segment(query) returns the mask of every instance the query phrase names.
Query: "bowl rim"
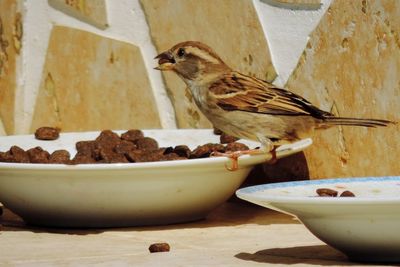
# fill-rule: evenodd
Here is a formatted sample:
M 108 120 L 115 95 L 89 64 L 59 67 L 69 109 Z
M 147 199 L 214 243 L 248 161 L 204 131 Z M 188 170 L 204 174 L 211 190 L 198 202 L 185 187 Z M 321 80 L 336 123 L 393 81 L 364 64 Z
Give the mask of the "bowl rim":
M 354 204 L 400 204 L 400 197 L 365 197 L 361 196 L 357 197 L 324 197 L 302 196 L 271 196 L 267 194 L 260 194 L 260 191 L 271 189 L 313 185 L 324 185 L 338 183 L 355 183 L 360 182 L 365 183 L 372 182 L 387 181 L 389 182 L 394 181 L 398 181 L 400 186 L 400 176 L 373 176 L 369 177 L 358 177 L 336 178 L 312 180 L 297 181 L 291 182 L 285 182 L 266 184 L 251 186 L 239 189 L 236 191 L 236 195 L 240 198 L 252 202 L 253 200 L 258 201 L 266 202 L 271 204 L 276 203 L 305 204 L 335 204 L 339 205 Z

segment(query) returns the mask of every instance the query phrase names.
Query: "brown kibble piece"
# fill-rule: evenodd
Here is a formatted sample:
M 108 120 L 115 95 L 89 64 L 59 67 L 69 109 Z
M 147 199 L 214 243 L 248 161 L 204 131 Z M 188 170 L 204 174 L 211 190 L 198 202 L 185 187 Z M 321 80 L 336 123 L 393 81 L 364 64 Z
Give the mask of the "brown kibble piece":
M 347 191 L 343 191 L 340 195 L 340 197 L 355 197 L 355 194 L 353 192 L 346 190 Z
M 149 162 L 160 161 L 163 159 L 164 155 L 158 150 L 149 151 L 145 150 L 136 150 L 129 152 L 126 156 L 126 158 L 131 162 Z
M 35 138 L 39 140 L 55 140 L 59 138 L 60 129 L 59 128 L 51 127 L 39 127 L 35 132 Z
M 239 139 L 233 136 L 229 135 L 225 133 L 222 133 L 220 136 L 220 143 L 222 144 L 226 144 L 234 142 L 238 140 L 239 140 Z
M 170 154 L 165 154 L 161 159 L 162 161 L 177 160 L 183 160 L 187 159 L 186 157 L 182 157 L 175 153 L 168 153 Z
M 227 144 L 225 148 L 226 153 L 227 152 L 242 151 L 249 150 L 249 147 L 246 145 L 242 143 L 238 142 L 233 142 L 228 144 Z
M 139 150 L 135 150 L 131 151 L 127 153 L 126 154 L 126 158 L 127 158 L 129 162 L 143 162 L 142 159 L 144 152 L 145 151 Z
M 92 156 L 94 150 L 96 145 L 96 142 L 94 141 L 79 141 L 75 144 L 77 152 L 78 153 L 82 155 Z
M 21 148 L 17 146 L 12 146 L 9 151 L 10 155 L 12 155 L 12 162 L 23 163 L 29 163 L 30 161 L 30 160 L 29 156 L 27 152 Z
M 149 249 L 150 253 L 161 252 L 168 252 L 170 251 L 170 247 L 168 243 L 154 243 L 149 246 Z
M 49 159 L 49 163 L 56 164 L 68 164 L 70 160 L 70 153 L 66 150 L 56 150 L 50 155 Z
M 128 141 L 132 141 L 132 142 L 136 140 L 144 137 L 143 131 L 135 129 L 131 129 L 121 135 L 121 139 L 124 140 Z
M 117 144 L 114 148 L 114 151 L 117 153 L 122 154 L 126 154 L 130 152 L 131 151 L 135 150 L 138 147 L 135 144 L 130 141 L 122 140 L 121 143 Z
M 185 145 L 177 145 L 179 146 L 175 146 L 174 150 L 173 148 L 173 153 L 174 153 L 180 156 L 180 157 L 189 158 L 191 153 L 191 151 L 189 147 Z
M 0 152 L 0 162 L 13 162 L 13 157 L 9 151 L 5 152 Z
M 108 147 L 104 147 L 100 146 L 100 147 L 96 149 L 96 160 L 100 163 L 128 163 L 128 161 L 124 155 L 125 154 L 121 154 L 114 152 L 114 150 L 112 148 Z
M 327 188 L 318 188 L 316 191 L 319 196 L 324 197 L 336 197 L 338 194 L 339 193 L 335 190 Z
M 27 151 L 31 163 L 48 163 L 50 154 L 45 150 L 44 150 L 40 147 L 34 147 L 36 148 L 32 148 Z
M 212 152 L 223 152 L 225 151 L 225 147 L 221 144 L 217 144 L 207 143 L 209 144 L 202 145 L 193 150 L 190 156 L 190 158 L 204 158 L 209 157 Z
M 91 164 L 96 163 L 96 160 L 92 157 L 90 155 L 86 155 L 81 153 L 77 153 L 74 157 L 69 163 L 69 164 L 73 165 L 80 164 Z
M 215 135 L 221 135 L 223 132 L 219 129 L 214 127 L 213 132 Z
M 164 147 L 157 149 L 158 152 L 164 155 L 169 154 L 174 152 L 174 149 L 171 147 Z
M 103 147 L 113 147 L 120 143 L 121 141 L 120 137 L 117 134 L 110 130 L 102 130 L 100 134 L 95 140 L 95 142 Z
M 154 150 L 158 149 L 158 144 L 156 140 L 152 138 L 148 137 L 143 137 L 143 138 L 136 139 L 134 143 L 136 144 L 137 148 L 137 149 L 144 150 Z

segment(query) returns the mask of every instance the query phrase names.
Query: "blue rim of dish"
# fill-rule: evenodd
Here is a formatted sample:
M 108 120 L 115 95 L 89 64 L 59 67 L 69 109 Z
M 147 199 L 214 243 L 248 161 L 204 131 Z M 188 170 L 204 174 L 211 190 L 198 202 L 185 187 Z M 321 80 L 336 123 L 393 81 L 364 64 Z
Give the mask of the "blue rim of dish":
M 326 198 L 307 196 L 278 196 L 258 195 L 254 193 L 269 189 L 283 188 L 303 186 L 314 185 L 337 184 L 364 182 L 378 182 L 380 181 L 385 182 L 396 181 L 400 182 L 400 176 L 377 176 L 375 177 L 357 177 L 324 179 L 299 181 L 291 182 L 286 182 L 266 184 L 259 185 L 242 188 L 236 191 L 236 195 L 240 198 L 247 200 L 255 199 L 272 202 L 282 202 L 284 201 L 293 202 L 301 200 L 303 202 L 331 202 L 340 200 L 340 202 L 355 202 L 368 200 L 374 202 L 399 201 L 400 197 L 387 197 L 379 198 L 365 197 L 343 198 Z
M 242 189 L 238 190 L 244 193 L 254 193 L 262 190 L 278 188 L 284 188 L 297 186 L 312 185 L 318 185 L 336 183 L 350 183 L 359 182 L 382 181 L 400 181 L 400 176 L 383 176 L 381 177 L 365 177 L 343 178 L 322 179 L 314 180 L 309 180 L 290 182 L 285 182 L 266 184 L 259 185 L 247 187 Z

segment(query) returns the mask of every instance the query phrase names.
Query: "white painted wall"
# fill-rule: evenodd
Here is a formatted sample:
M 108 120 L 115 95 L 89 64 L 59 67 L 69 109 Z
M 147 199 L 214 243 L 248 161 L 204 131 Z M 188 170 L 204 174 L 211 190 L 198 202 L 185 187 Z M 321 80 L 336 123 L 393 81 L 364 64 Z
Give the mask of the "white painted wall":
M 296 66 L 301 55 L 308 41 L 310 33 L 314 30 L 325 13 L 333 0 L 321 0 L 321 4 L 319 8 L 303 6 L 299 5 L 295 11 L 282 6 L 270 4 L 273 1 L 253 0 L 269 45 L 270 50 L 273 63 L 277 72 L 278 76 L 274 82 L 278 86 L 284 86 Z
M 109 27 L 104 30 L 99 29 L 50 7 L 47 0 L 23 0 L 24 28 L 22 55 L 17 63 L 18 79 L 17 84 L 16 99 L 15 134 L 28 133 L 33 114 L 35 101 L 39 90 L 52 25 L 61 25 L 80 29 L 104 36 L 131 43 L 140 47 L 149 76 L 161 119 L 161 123 L 164 128 L 176 128 L 176 122 L 173 107 L 168 97 L 162 79 L 161 73 L 153 69 L 155 63 L 153 59 L 156 55 L 156 50 L 151 40 L 149 30 L 145 17 L 138 0 L 110 0 L 106 1 Z M 253 0 L 270 47 L 273 62 L 278 74 L 275 83 L 280 86 L 284 85 L 297 63 L 299 58 L 305 47 L 310 33 L 316 26 L 330 4 L 332 0 L 323 0 L 320 9 L 300 10 L 292 10 L 269 4 L 268 1 Z

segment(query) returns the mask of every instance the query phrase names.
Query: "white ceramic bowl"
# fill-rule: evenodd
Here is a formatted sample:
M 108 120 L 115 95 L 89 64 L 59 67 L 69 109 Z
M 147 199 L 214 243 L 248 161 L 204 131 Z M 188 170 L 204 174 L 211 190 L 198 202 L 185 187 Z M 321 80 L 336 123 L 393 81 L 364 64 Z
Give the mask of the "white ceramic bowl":
M 107 227 L 166 224 L 190 221 L 204 218 L 209 212 L 228 199 L 242 183 L 253 166 L 269 159 L 271 154 L 249 156 L 245 155 L 239 158 L 239 170 L 231 172 L 225 168 L 225 164 L 230 165 L 230 159 L 224 157 L 160 162 L 113 164 L 85 164 L 81 165 L 0 163 L 0 202 L 31 224 L 58 227 Z M 5 151 L 15 144 L 25 149 L 40 146 L 51 152 L 57 149 L 68 149 L 73 156 L 76 152 L 75 143 L 79 140 L 91 140 L 98 136 L 99 132 L 87 132 L 83 133 L 62 133 L 59 139 L 54 141 L 37 141 L 32 135 L 0 137 L 0 151 Z M 192 148 L 210 142 L 219 142 L 219 137 L 213 134 L 211 130 L 146 130 L 144 135 L 156 138 L 161 146 L 170 146 L 185 144 Z M 311 140 L 305 140 L 288 146 L 281 147 L 277 153 L 280 158 L 295 153 L 311 144 Z M 254 148 L 258 143 L 244 142 Z M 120 133 L 125 131 L 115 131 Z
M 331 179 L 269 184 L 239 189 L 236 193 L 238 197 L 265 207 L 273 209 L 296 216 L 313 234 L 328 244 L 345 253 L 351 260 L 373 262 L 400 262 L 400 177 L 352 178 L 346 179 Z M 357 197 L 317 197 L 316 188 L 329 188 L 341 192 L 348 190 L 354 193 Z

